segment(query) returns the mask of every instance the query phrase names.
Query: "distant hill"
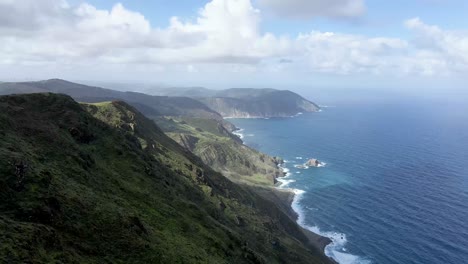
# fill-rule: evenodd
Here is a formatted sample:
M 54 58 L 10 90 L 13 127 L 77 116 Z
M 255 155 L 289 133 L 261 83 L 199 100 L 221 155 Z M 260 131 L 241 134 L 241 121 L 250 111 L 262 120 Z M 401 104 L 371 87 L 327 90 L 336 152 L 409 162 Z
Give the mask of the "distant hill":
M 295 93 L 287 90 L 265 89 L 243 88 L 236 88 L 224 90 L 211 90 L 203 88 L 170 88 L 154 90 L 154 94 L 165 95 L 178 96 L 182 95 L 191 97 L 196 99 L 203 103 L 213 110 L 225 117 L 235 117 L 239 118 L 258 117 L 287 117 L 295 115 L 301 112 L 315 112 L 320 110 L 319 106 Z
M 231 133 L 236 128 L 232 124 L 226 121 L 217 113 L 198 101 L 191 98 L 183 97 L 152 96 L 140 93 L 116 91 L 102 88 L 83 85 L 61 80 L 54 79 L 45 81 L 16 83 L 6 83 L 0 84 L 0 93 L 14 93 L 51 92 L 67 94 L 79 101 L 90 103 L 99 103 L 105 101 L 124 100 L 153 120 L 164 129 L 166 133 L 188 150 L 194 153 L 210 166 L 232 180 L 252 184 L 272 186 L 276 181 L 276 177 L 281 176 L 281 170 L 277 167 L 278 163 L 271 157 L 245 146 L 239 138 Z M 240 91 L 252 94 L 259 91 L 249 91 L 243 89 Z M 201 90 L 210 91 L 205 89 Z
M 124 92 L 79 84 L 58 79 L 52 79 L 43 81 L 29 82 L 0 83 L 0 95 L 49 92 L 66 94 L 81 102 L 97 102 L 117 100 L 122 100 L 129 103 L 148 116 L 162 116 L 166 115 L 177 116 L 185 116 L 205 118 L 223 119 L 218 113 L 196 100 L 186 97 L 153 96 L 141 93 L 131 92 Z
M 152 121 L 124 102 L 105 102 L 94 104 L 78 104 L 67 95 L 45 94 L 0 96 L 0 263 L 233 263 L 332 263 L 321 251 L 325 239 L 306 232 L 296 224 L 286 205 L 287 193 L 278 193 L 270 189 L 260 189 L 236 184 L 214 171 L 163 133 Z
M 224 90 L 213 90 L 200 87 L 176 88 L 164 88 L 158 87 L 153 89 L 146 87 L 144 90 L 156 95 L 133 92 L 125 92 L 84 85 L 57 79 L 31 82 L 0 83 L 0 95 L 44 92 L 63 93 L 71 96 L 78 101 L 89 102 L 96 102 L 116 100 L 123 100 L 129 103 L 148 116 L 186 116 L 198 118 L 208 118 L 220 120 L 224 117 L 246 118 L 251 117 L 287 117 L 295 115 L 301 112 L 314 112 L 320 110 L 319 106 L 295 93 L 287 90 L 243 88 L 236 88 Z M 133 90 L 131 85 L 127 85 L 128 90 Z M 125 89 L 126 86 L 119 86 L 119 89 Z

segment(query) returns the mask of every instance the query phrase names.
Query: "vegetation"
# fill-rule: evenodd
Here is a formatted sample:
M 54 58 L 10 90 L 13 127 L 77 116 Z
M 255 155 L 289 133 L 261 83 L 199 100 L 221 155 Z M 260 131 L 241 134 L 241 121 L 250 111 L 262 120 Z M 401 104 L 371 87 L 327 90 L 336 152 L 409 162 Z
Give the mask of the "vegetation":
M 189 96 L 198 100 L 217 112 L 226 117 L 286 117 L 295 115 L 299 112 L 314 112 L 320 110 L 319 106 L 295 93 L 286 90 L 264 89 L 242 88 L 237 88 L 222 90 L 211 90 L 203 88 L 191 87 L 193 88 L 179 88 L 161 89 L 154 91 L 155 94 L 171 96 Z
M 119 102 L 80 105 L 67 96 L 51 94 L 0 96 L 0 217 L 0 263 L 329 263 L 328 259 L 310 244 L 307 236 L 282 207 L 248 187 L 235 184 L 211 169 L 200 160 L 168 137 L 150 120 L 125 103 Z
M 107 101 L 118 100 L 122 100 L 130 104 L 149 117 L 168 115 L 184 116 L 208 118 L 221 120 L 222 118 L 219 114 L 198 101 L 187 97 L 177 97 L 153 96 L 141 93 L 131 92 L 123 92 L 97 87 L 88 86 L 62 80 L 58 79 L 52 79 L 43 81 L 31 82 L 0 83 L 0 95 L 32 93 L 41 93 L 48 92 L 66 94 L 74 98 L 76 101 L 93 103 Z
M 225 129 L 219 121 L 211 119 L 204 119 L 184 117 L 166 117 L 155 119 L 156 123 L 167 133 L 167 135 L 202 159 L 203 162 L 232 180 L 238 182 L 258 185 L 273 186 L 276 182 L 276 177 L 283 177 L 283 172 L 277 167 L 281 160 L 259 152 L 243 144 L 241 139 Z
M 72 96 L 76 101 L 92 103 L 115 100 L 123 100 L 130 104 L 149 117 L 174 116 L 222 120 L 222 117 L 283 117 L 295 115 L 299 112 L 312 112 L 320 110 L 318 106 L 297 94 L 287 90 L 283 91 L 272 89 L 241 89 L 211 90 L 203 88 L 173 88 L 153 92 L 164 96 L 153 96 L 141 93 L 129 92 L 123 92 L 97 87 L 88 86 L 57 79 L 33 82 L 0 83 L 0 94 L 49 92 L 66 94 Z M 230 123 L 223 122 L 227 129 L 234 128 Z

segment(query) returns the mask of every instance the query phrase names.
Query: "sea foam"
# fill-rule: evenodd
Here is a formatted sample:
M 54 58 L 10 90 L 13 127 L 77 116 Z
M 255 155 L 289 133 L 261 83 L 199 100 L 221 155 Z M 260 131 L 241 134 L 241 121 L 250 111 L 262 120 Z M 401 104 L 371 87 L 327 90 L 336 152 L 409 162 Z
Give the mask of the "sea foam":
M 244 134 L 242 133 L 244 130 L 245 129 L 241 129 L 234 131 L 231 133 L 237 136 L 241 139 L 244 139 Z
M 340 264 L 367 264 L 371 263 L 370 261 L 358 256 L 347 253 L 345 246 L 347 242 L 346 234 L 335 232 L 325 232 L 320 230 L 318 226 L 311 226 L 306 224 L 305 219 L 305 213 L 304 208 L 300 204 L 301 199 L 302 201 L 303 196 L 306 192 L 304 190 L 296 189 L 292 189 L 295 195 L 292 204 L 292 209 L 296 212 L 298 216 L 297 223 L 304 228 L 312 232 L 331 239 L 333 242 L 326 246 L 325 253 L 327 256 L 332 258 Z
M 340 264 L 369 264 L 369 261 L 358 256 L 347 253 L 345 246 L 347 242 L 346 235 L 338 232 L 324 232 L 320 230 L 318 226 L 311 226 L 306 224 L 304 208 L 301 207 L 300 202 L 306 192 L 304 190 L 296 189 L 291 189 L 295 193 L 291 207 L 298 215 L 297 223 L 304 228 L 319 235 L 330 238 L 333 242 L 325 247 L 325 253 L 327 256 L 332 258 Z M 286 188 L 292 183 L 297 182 L 290 176 L 294 175 L 290 171 L 290 169 L 286 167 L 287 160 L 282 164 L 277 165 L 283 172 L 286 176 L 277 178 L 277 179 L 280 184 L 277 188 L 281 189 Z M 295 157 L 296 160 L 302 160 L 304 157 Z M 322 162 L 319 166 L 320 168 L 327 164 Z M 237 131 L 237 132 L 243 136 L 240 132 L 245 131 L 242 129 Z

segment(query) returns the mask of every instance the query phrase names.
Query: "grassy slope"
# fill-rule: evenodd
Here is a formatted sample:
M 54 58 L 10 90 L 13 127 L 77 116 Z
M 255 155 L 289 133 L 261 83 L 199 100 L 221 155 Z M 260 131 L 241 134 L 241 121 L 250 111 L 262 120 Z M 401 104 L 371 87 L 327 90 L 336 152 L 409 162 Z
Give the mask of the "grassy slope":
M 207 164 L 232 180 L 245 183 L 252 184 L 270 186 L 274 184 L 277 177 L 282 176 L 282 172 L 277 165 L 278 160 L 242 144 L 242 142 L 239 138 L 223 128 L 217 120 L 203 119 L 198 119 L 186 117 L 171 117 L 167 118 L 157 118 L 156 122 L 170 137 L 202 159 Z
M 153 123 L 124 103 L 113 103 L 81 106 L 66 96 L 47 94 L 0 97 L 0 209 L 0 262 L 5 263 L 328 263 L 327 259 L 310 247 L 305 235 L 289 217 L 273 203 L 257 195 L 249 189 L 238 186 L 213 171 L 162 133 Z M 28 164 L 24 172 L 15 170 L 21 163 Z

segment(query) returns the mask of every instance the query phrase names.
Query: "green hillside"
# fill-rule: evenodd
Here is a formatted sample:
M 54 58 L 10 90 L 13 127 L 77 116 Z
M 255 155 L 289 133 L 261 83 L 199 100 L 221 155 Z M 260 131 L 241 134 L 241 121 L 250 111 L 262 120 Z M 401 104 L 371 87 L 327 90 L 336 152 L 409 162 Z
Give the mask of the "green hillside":
M 211 118 L 220 120 L 223 118 L 217 113 L 198 101 L 187 97 L 179 97 L 153 96 L 141 93 L 131 92 L 124 92 L 98 87 L 89 86 L 58 79 L 51 79 L 49 80 L 30 82 L 10 82 L 0 83 L 0 95 L 34 93 L 39 93 L 48 92 L 66 94 L 80 102 L 88 102 L 92 103 L 117 100 L 122 100 L 137 108 L 141 112 L 148 116 L 160 116 L 169 115 Z
M 232 180 L 238 182 L 260 185 L 273 186 L 276 182 L 276 178 L 284 176 L 282 170 L 278 168 L 278 164 L 282 162 L 280 158 L 274 158 L 253 149 L 243 144 L 239 138 L 228 131 L 224 127 L 219 121 L 210 119 L 201 119 L 185 117 L 167 117 L 155 119 L 156 122 L 163 130 L 169 136 L 185 148 L 201 158 L 203 162 Z
M 311 243 L 310 238 L 294 221 L 283 205 L 265 197 L 273 195 L 258 194 L 253 188 L 235 184 L 205 165 L 196 157 L 169 138 L 152 122 L 125 103 L 120 102 L 80 105 L 67 96 L 51 94 L 0 96 L 0 230 L 0 263 L 330 263 Z

